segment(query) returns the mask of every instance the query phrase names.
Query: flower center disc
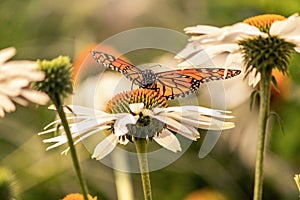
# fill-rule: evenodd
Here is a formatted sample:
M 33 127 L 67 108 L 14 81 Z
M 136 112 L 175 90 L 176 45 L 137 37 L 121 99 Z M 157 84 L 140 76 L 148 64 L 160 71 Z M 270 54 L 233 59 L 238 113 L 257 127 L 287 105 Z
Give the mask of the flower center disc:
M 248 25 L 254 26 L 260 29 L 260 31 L 268 33 L 266 32 L 268 32 L 270 28 L 273 23 L 273 22 L 277 21 L 281 21 L 287 18 L 284 18 L 286 17 L 280 15 L 274 14 L 263 14 L 265 15 L 260 15 L 248 18 L 243 21 L 245 23 L 250 24 Z
M 130 139 L 129 135 L 135 138 L 152 138 L 155 134 L 159 134 L 165 126 L 163 123 L 156 119 L 152 118 L 148 116 L 145 116 L 141 113 L 134 113 L 130 110 L 129 105 L 136 103 L 144 103 L 144 109 L 152 109 L 156 107 L 168 107 L 168 104 L 166 98 L 162 96 L 157 92 L 153 90 L 143 89 L 134 90 L 118 94 L 111 99 L 108 103 L 106 110 L 109 113 L 114 113 L 112 114 L 121 113 L 130 113 L 134 115 L 139 115 L 139 118 L 136 124 L 128 124 L 127 127 L 129 131 L 127 138 Z

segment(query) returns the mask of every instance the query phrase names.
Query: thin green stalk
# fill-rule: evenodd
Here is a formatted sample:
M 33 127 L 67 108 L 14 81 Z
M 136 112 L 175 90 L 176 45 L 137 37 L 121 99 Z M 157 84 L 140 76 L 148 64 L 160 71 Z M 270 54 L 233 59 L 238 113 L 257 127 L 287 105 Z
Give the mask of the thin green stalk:
M 270 108 L 270 100 L 271 86 L 270 88 L 272 75 L 268 70 L 261 72 L 260 91 L 260 97 L 259 118 L 259 131 L 258 136 L 257 153 L 255 171 L 255 172 L 254 195 L 253 200 L 261 200 L 262 198 L 263 184 L 263 166 L 265 150 L 265 144 L 266 134 L 267 124 Z
M 51 98 L 51 99 L 54 104 L 56 108 L 60 118 L 66 134 L 68 140 L 68 144 L 69 146 L 72 159 L 74 168 L 80 185 L 84 199 L 84 200 L 88 200 L 87 192 L 87 188 L 84 180 L 82 174 L 79 162 L 77 155 L 76 150 L 74 146 L 73 141 L 69 127 L 69 125 L 67 121 L 65 113 L 63 110 L 63 106 L 59 97 L 59 95 L 57 95 L 53 98 Z
M 135 144 L 137 152 L 140 168 L 142 181 L 144 196 L 144 200 L 152 200 L 152 196 L 149 171 L 148 165 L 147 154 L 147 140 L 143 138 L 139 138 L 135 140 Z

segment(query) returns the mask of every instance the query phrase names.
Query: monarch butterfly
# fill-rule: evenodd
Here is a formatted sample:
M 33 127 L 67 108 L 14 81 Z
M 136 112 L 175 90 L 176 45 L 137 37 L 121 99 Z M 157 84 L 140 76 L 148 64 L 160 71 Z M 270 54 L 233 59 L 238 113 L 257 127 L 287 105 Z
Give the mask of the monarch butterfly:
M 217 80 L 221 80 L 225 78 L 224 77 L 225 69 L 219 68 L 195 68 L 174 70 L 156 73 L 152 70 L 146 69 L 147 70 L 142 70 L 136 67 L 132 64 L 108 54 L 102 52 L 92 51 L 91 50 L 91 54 L 97 63 L 113 70 L 118 71 L 140 88 L 151 89 L 156 91 L 167 99 L 173 99 L 176 97 L 182 97 L 196 91 L 200 87 L 201 83 Z M 228 69 L 225 79 L 233 77 L 240 74 L 241 70 L 232 70 Z

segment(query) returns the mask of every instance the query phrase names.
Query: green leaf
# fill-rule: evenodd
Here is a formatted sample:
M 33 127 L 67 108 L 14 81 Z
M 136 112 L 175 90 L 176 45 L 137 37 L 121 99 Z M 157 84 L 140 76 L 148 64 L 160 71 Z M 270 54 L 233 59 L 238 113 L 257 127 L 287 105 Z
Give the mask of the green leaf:
M 278 113 L 272 111 L 270 112 L 268 117 L 274 116 L 280 128 L 282 133 L 284 134 L 285 133 L 284 128 L 283 121 L 281 117 L 280 117 Z
M 276 80 L 274 76 L 272 74 L 272 82 L 276 91 L 280 93 L 280 92 L 277 81 Z
M 253 107 L 257 97 L 259 93 L 260 92 L 256 89 L 251 93 L 250 98 L 250 109 L 251 111 Z

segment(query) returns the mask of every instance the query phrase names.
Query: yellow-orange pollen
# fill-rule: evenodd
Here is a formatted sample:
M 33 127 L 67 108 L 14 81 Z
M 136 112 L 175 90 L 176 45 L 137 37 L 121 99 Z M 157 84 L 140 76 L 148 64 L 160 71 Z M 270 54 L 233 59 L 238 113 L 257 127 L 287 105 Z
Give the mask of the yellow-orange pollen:
M 281 21 L 286 19 L 285 17 L 280 15 L 274 14 L 263 14 L 265 15 L 260 15 L 245 19 L 243 22 L 248 24 L 252 26 L 254 26 L 260 29 L 261 31 L 268 32 L 268 31 L 271 26 L 273 22 L 277 21 Z
M 106 112 L 111 113 L 115 113 L 130 112 L 129 109 L 129 104 L 136 103 L 144 103 L 144 108 L 149 109 L 156 107 L 168 107 L 168 103 L 165 97 L 161 96 L 159 93 L 154 90 L 144 89 L 137 89 L 135 90 L 127 91 L 116 95 L 109 101 L 106 108 Z

